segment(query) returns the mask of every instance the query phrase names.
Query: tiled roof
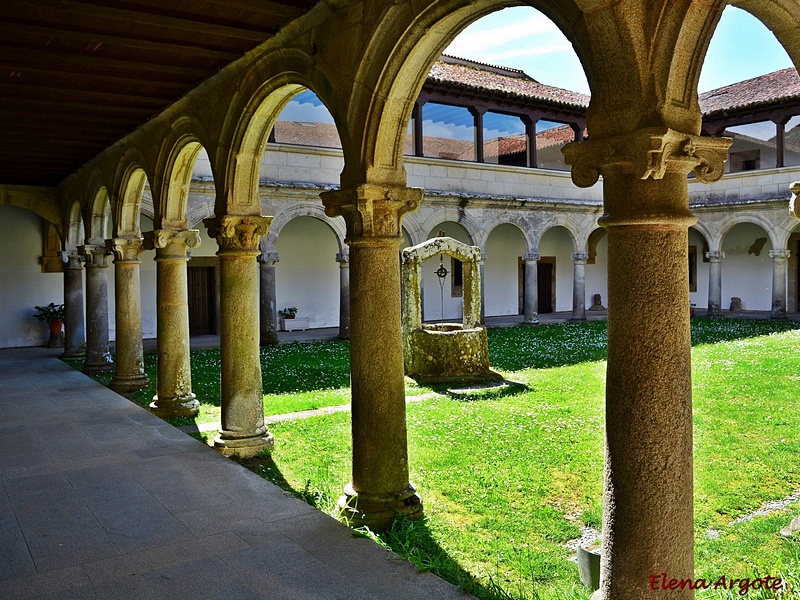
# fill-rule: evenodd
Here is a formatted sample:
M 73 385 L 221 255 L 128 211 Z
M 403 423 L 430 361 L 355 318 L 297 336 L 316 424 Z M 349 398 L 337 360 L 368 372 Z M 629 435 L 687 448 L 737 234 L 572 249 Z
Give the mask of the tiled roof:
M 563 89 L 541 84 L 520 71 L 476 63 L 469 61 L 443 56 L 441 60 L 437 61 L 433 66 L 428 77 L 428 82 L 441 83 L 456 87 L 481 90 L 494 94 L 514 96 L 522 98 L 533 98 L 561 104 L 585 108 L 589 105 L 589 96 Z
M 706 92 L 699 96 L 700 107 L 704 115 L 773 102 L 788 98 L 800 96 L 800 78 L 795 68 L 788 68 Z

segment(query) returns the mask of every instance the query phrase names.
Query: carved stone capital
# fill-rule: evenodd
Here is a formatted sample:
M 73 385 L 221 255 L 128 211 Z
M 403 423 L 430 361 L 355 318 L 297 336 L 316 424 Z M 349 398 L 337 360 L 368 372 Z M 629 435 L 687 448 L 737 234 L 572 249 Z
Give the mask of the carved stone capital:
M 335 257 L 336 262 L 340 263 L 349 263 L 349 254 L 347 253 L 337 253 Z
M 790 207 L 789 205 L 790 212 L 795 219 L 800 219 L 800 202 L 798 202 L 798 195 L 800 195 L 800 181 L 791 184 L 790 189 L 792 195 L 790 201 Z
M 86 258 L 76 250 L 72 251 L 61 251 L 58 253 L 60 259 L 64 265 L 64 268 L 70 270 L 81 270 L 83 267 L 82 263 Z
M 258 259 L 259 262 L 264 266 L 270 266 L 274 267 L 279 261 L 279 253 L 275 251 L 270 251 L 266 252 L 262 252 Z
M 722 251 L 716 250 L 718 251 L 710 251 L 705 253 L 705 257 L 712 262 L 719 262 L 725 258 L 725 253 Z
M 250 216 L 224 215 L 217 218 L 204 219 L 203 223 L 207 228 L 210 236 L 216 239 L 221 251 L 226 252 L 258 252 L 260 238 L 268 233 L 273 218 L 269 216 Z
M 784 260 L 789 258 L 791 254 L 790 250 L 786 249 L 774 249 L 769 252 L 769 256 L 774 259 L 784 259 Z
M 107 240 L 107 250 L 114 255 L 115 263 L 124 262 L 140 262 L 140 256 L 144 249 L 144 240 L 141 238 L 115 238 Z
M 693 170 L 699 182 L 710 183 L 719 180 L 724 173 L 724 164 L 727 159 L 727 151 L 733 141 L 729 138 L 704 137 L 681 133 L 672 129 L 655 127 L 642 129 L 630 133 L 603 139 L 569 143 L 562 150 L 567 164 L 572 166 L 572 180 L 578 187 L 590 187 L 598 181 L 600 175 L 606 176 L 611 173 L 628 173 L 640 179 L 662 179 L 667 172 L 687 174 Z
M 85 266 L 88 268 L 103 268 L 107 267 L 106 258 L 110 253 L 107 249 L 105 245 L 95 244 L 90 245 L 85 245 L 78 248 L 79 252 L 85 257 Z
M 169 257 L 185 259 L 187 254 L 187 248 L 196 248 L 200 246 L 200 238 L 198 230 L 182 230 L 160 229 L 150 232 L 144 233 L 144 249 L 157 249 L 157 258 L 165 258 Z
M 541 257 L 539 252 L 537 251 L 530 251 L 532 252 L 528 252 L 524 253 L 522 257 L 524 261 L 539 261 Z
M 589 258 L 589 254 L 585 252 L 575 252 L 570 255 L 575 264 L 581 263 L 585 264 Z
M 390 187 L 366 184 L 354 188 L 324 192 L 320 194 L 327 215 L 331 217 L 343 216 L 347 227 L 347 242 L 351 244 L 366 238 L 398 238 L 402 236 L 401 227 L 402 216 L 417 209 L 422 202 L 424 191 L 418 188 Z

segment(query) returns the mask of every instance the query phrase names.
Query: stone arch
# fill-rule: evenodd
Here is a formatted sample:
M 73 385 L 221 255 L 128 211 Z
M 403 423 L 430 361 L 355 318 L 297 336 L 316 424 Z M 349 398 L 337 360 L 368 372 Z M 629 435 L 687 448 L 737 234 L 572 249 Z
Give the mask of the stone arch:
M 524 215 L 516 213 L 502 213 L 504 214 L 485 220 L 483 227 L 486 232 L 486 241 L 493 231 L 498 227 L 505 224 L 511 225 L 518 229 L 524 238 L 528 250 L 535 248 L 536 239 L 534 225 Z
M 745 10 L 764 24 L 773 34 L 786 51 L 796 68 L 800 66 L 800 31 L 795 25 L 800 21 L 800 4 L 793 0 L 731 0 L 727 2 L 732 6 Z
M 340 253 L 347 255 L 348 251 L 344 241 L 346 234 L 344 219 L 340 217 L 332 218 L 326 215 L 323 207 L 316 203 L 308 202 L 302 202 L 293 205 L 285 210 L 277 211 L 271 224 L 268 234 L 261 239 L 261 248 L 264 253 L 274 248 L 281 231 L 289 222 L 296 218 L 305 216 L 317 219 L 329 227 L 335 235 Z
M 704 239 L 709 251 L 712 247 L 712 244 L 716 244 L 713 248 L 718 249 L 721 236 L 717 231 L 713 231 L 710 225 L 699 219 L 696 223 L 689 228 L 697 231 Z
M 113 237 L 126 237 L 141 238 L 141 231 L 139 221 L 142 197 L 144 189 L 148 182 L 145 170 L 138 163 L 130 162 L 126 166 L 121 174 L 117 188 L 119 192 L 115 195 L 117 207 L 115 211 L 116 216 Z
M 480 236 L 481 227 L 476 220 L 464 212 L 458 211 L 448 207 L 434 212 L 420 224 L 420 228 L 425 241 L 430 236 L 432 231 L 440 224 L 446 222 L 452 222 L 456 223 L 465 229 L 470 239 L 470 244 L 483 247 L 478 240 Z
M 773 248 L 781 248 L 782 235 L 776 229 L 775 225 L 762 215 L 754 212 L 746 212 L 729 216 L 721 221 L 719 225 L 719 242 L 721 246 L 726 236 L 735 226 L 740 224 L 749 223 L 757 226 L 764 230 Z
M 84 244 L 86 237 L 82 208 L 79 200 L 73 200 L 68 210 L 67 219 L 67 229 L 63 247 L 67 251 L 76 251 L 77 247 Z
M 558 215 L 541 229 L 542 230 L 537 232 L 536 243 L 535 247 L 538 247 L 541 242 L 541 240 L 548 231 L 558 227 L 565 229 L 568 234 L 573 246 L 573 252 L 579 251 L 578 240 L 578 232 L 579 230 L 571 218 Z
M 342 179 L 342 186 L 353 187 L 366 180 L 392 186 L 405 184 L 406 178 L 402 155 L 407 125 L 416 99 L 432 65 L 453 38 L 472 22 L 494 11 L 519 4 L 511 0 L 438 0 L 428 4 L 424 10 L 410 11 L 403 6 L 391 6 L 375 18 L 375 24 L 363 53 L 375 59 L 362 62 L 355 76 L 356 85 L 347 100 L 350 110 L 348 122 L 357 138 L 350 140 L 360 151 L 358 162 L 346 161 Z M 589 37 L 582 14 L 574 0 L 538 0 L 529 3 L 552 20 L 572 43 L 585 69 L 590 55 Z M 586 73 L 591 87 L 593 79 Z
M 607 236 L 607 230 L 602 227 L 596 227 L 589 235 L 587 239 L 587 252 L 589 256 L 586 264 L 595 264 L 597 252 L 597 247 L 600 241 Z
M 84 208 L 85 244 L 105 244 L 108 219 L 111 214 L 112 208 L 107 184 L 99 170 L 95 170 L 90 176 L 85 189 L 87 193 Z
M 230 136 L 230 151 L 222 164 L 222 157 L 218 157 L 220 170 L 224 168 L 224 177 L 218 184 L 218 197 L 215 213 L 260 214 L 260 203 L 258 194 L 259 176 L 262 158 L 269 134 L 279 114 L 290 100 L 304 89 L 311 89 L 331 113 L 341 138 L 345 138 L 341 125 L 341 119 L 330 100 L 332 85 L 313 59 L 297 49 L 285 49 L 266 54 L 260 57 L 243 77 L 237 99 L 228 110 L 224 129 Z

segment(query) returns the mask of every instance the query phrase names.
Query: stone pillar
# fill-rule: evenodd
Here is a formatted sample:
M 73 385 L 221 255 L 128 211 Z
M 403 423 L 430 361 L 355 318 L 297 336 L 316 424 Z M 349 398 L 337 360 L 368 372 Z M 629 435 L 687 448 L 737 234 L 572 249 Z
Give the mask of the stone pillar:
M 259 267 L 257 261 L 259 254 L 259 239 L 268 232 L 272 217 L 224 215 L 220 217 L 204 220 L 204 224 L 219 246 L 221 288 L 220 313 L 221 395 L 221 429 L 213 444 L 224 455 L 254 456 L 264 449 L 272 447 L 273 439 L 264 422 L 259 335 Z
M 534 325 L 539 324 L 538 313 L 538 262 L 541 255 L 536 251 L 523 254 L 524 266 L 524 319 L 523 324 Z
M 772 301 L 771 318 L 776 319 L 786 319 L 786 306 L 787 286 L 786 282 L 787 270 L 787 261 L 791 252 L 787 249 L 776 249 L 770 251 L 769 255 L 773 260 L 772 293 Z
M 116 370 L 110 384 L 111 389 L 120 393 L 129 393 L 149 385 L 149 380 L 145 374 L 142 341 L 141 291 L 140 280 L 140 256 L 143 249 L 143 240 L 139 238 L 116 238 L 107 241 L 108 251 L 114 254 L 115 278 Z
M 76 251 L 64 251 L 60 253 L 64 268 L 63 272 L 64 276 L 65 336 L 65 348 L 63 356 L 66 358 L 81 357 L 85 355 L 86 347 L 85 337 L 83 295 L 83 256 Z
M 573 308 L 571 321 L 586 321 L 585 292 L 585 267 L 589 257 L 588 253 L 584 252 L 576 252 L 571 255 L 574 264 L 573 287 Z
M 106 262 L 107 252 L 105 245 L 85 245 L 80 250 L 85 257 L 86 279 L 86 357 L 83 369 L 85 373 L 112 371 L 113 363 L 109 350 L 109 328 L 107 266 Z
M 260 345 L 265 346 L 278 344 L 278 325 L 276 303 L 276 265 L 280 260 L 277 252 L 271 251 L 262 253 L 259 259 L 260 267 L 260 294 L 259 298 L 260 316 Z
M 351 371 L 353 460 L 352 479 L 338 505 L 354 526 L 365 524 L 378 529 L 387 527 L 399 512 L 411 519 L 422 518 L 421 500 L 409 480 L 402 331 L 401 326 L 401 280 L 398 253 L 402 238 L 400 222 L 402 215 L 419 207 L 423 194 L 422 190 L 365 184 L 354 188 L 321 193 L 327 216 L 343 216 L 347 226 L 346 242 L 350 248 Z
M 480 277 L 480 325 L 485 325 L 485 304 L 486 306 L 485 297 L 485 263 L 487 259 L 487 255 L 485 252 L 481 252 L 481 257 L 478 265 Z
M 604 139 L 569 144 L 563 150 L 568 164 L 573 165 L 572 180 L 582 188 L 594 184 L 602 173 L 605 213 L 599 223 L 608 229 L 608 340 L 604 514 L 600 589 L 592 598 L 636 600 L 651 599 L 650 575 L 667 572 L 669 578 L 694 578 L 694 560 L 691 349 L 687 248 L 689 227 L 696 221 L 689 211 L 687 173 L 692 167 L 701 183 L 721 178 L 729 140 L 694 136 L 663 128 L 651 128 Z M 670 598 L 689 600 L 695 595 L 689 587 L 671 591 Z
M 707 317 L 722 317 L 721 303 L 722 291 L 722 277 L 721 262 L 725 257 L 725 253 L 718 250 L 704 253 L 709 262 L 709 279 L 708 300 Z
M 183 417 L 193 417 L 197 415 L 199 403 L 192 391 L 191 380 L 187 277 L 187 249 L 199 247 L 200 239 L 198 230 L 176 230 L 160 229 L 146 234 L 146 244 L 156 249 L 157 277 L 157 384 L 156 393 L 150 406 L 151 411 L 162 418 Z
M 336 253 L 336 260 L 340 266 L 340 294 L 339 339 L 350 339 L 350 273 L 349 254 L 345 253 Z

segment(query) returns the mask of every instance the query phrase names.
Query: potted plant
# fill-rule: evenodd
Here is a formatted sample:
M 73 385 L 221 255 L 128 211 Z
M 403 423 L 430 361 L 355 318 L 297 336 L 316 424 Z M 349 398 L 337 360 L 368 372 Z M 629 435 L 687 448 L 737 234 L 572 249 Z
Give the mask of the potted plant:
M 63 347 L 64 341 L 62 329 L 65 313 L 64 305 L 51 302 L 45 306 L 33 306 L 36 310 L 33 316 L 40 322 L 47 322 L 49 327 L 50 335 L 48 343 L 48 347 L 54 348 Z
M 279 310 L 279 316 L 284 319 L 294 319 L 297 313 L 298 309 L 295 307 L 287 307 L 287 308 Z

